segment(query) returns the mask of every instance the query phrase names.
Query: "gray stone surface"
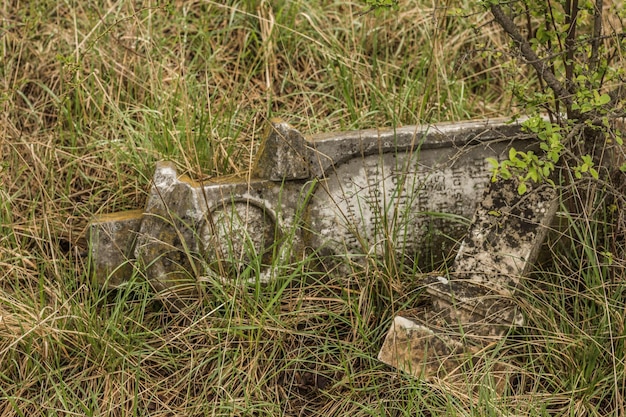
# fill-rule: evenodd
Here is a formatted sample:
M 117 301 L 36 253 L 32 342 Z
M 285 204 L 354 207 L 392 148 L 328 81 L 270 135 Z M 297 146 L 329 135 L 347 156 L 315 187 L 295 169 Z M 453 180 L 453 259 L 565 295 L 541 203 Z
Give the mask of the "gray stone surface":
M 156 289 L 163 292 L 172 291 L 185 294 L 193 294 L 200 278 L 215 274 L 222 278 L 233 278 L 253 262 L 261 262 L 261 280 L 266 281 L 269 277 L 274 245 L 280 244 L 283 233 L 293 227 L 302 182 L 291 182 L 280 184 L 262 179 L 247 180 L 231 176 L 226 184 L 222 178 L 205 184 L 197 183 L 184 176 L 178 176 L 173 163 L 162 162 L 157 164 L 152 186 L 134 248 L 135 257 L 141 262 L 148 278 Z
M 467 231 L 469 219 L 473 216 L 478 201 L 489 180 L 488 168 L 484 155 L 504 152 L 504 144 L 492 143 L 461 147 L 421 148 L 417 144 L 413 150 L 354 157 L 329 170 L 307 208 L 307 220 L 313 233 L 307 236 L 308 243 L 315 248 L 323 248 L 326 253 L 343 254 L 354 259 L 357 254 L 382 256 L 388 248 L 393 248 L 397 257 L 408 255 L 411 261 L 417 260 L 421 266 L 431 265 L 433 260 L 440 261 L 443 254 L 450 250 L 450 241 L 462 238 Z
M 489 178 L 488 157 L 502 158 L 513 143 L 520 150 L 530 142 L 519 138 L 519 126 L 499 120 L 405 127 L 392 130 L 369 130 L 305 137 L 285 122 L 274 120 L 269 126 L 248 178 L 230 176 L 199 183 L 177 173 L 174 165 L 166 162 L 157 164 L 149 196 L 141 215 L 134 214 L 132 224 L 110 222 L 110 218 L 98 217 L 90 224 L 97 278 L 117 286 L 130 276 L 129 260 L 136 259 L 139 268 L 160 292 L 173 290 L 191 293 L 204 277 L 234 278 L 251 267 L 260 271 L 260 276 L 250 275 L 250 279 L 271 280 L 275 256 L 297 256 L 306 250 L 312 250 L 341 262 L 348 256 L 358 259 L 364 255 L 381 255 L 387 250 L 393 250 L 407 261 L 429 263 L 453 250 L 455 243 L 464 235 Z M 130 234 L 99 233 L 103 228 L 128 229 Z
M 134 272 L 135 257 L 133 251 L 135 240 L 143 219 L 143 209 L 125 212 L 100 215 L 90 226 L 90 235 L 94 274 L 102 284 L 113 287 L 118 286 L 129 279 Z
M 288 124 L 278 119 L 273 119 L 268 125 L 265 135 L 257 154 L 252 173 L 254 177 L 276 181 L 303 179 L 308 179 L 310 176 L 310 164 L 307 157 L 308 153 L 306 147 L 306 142 L 301 133 L 294 129 Z

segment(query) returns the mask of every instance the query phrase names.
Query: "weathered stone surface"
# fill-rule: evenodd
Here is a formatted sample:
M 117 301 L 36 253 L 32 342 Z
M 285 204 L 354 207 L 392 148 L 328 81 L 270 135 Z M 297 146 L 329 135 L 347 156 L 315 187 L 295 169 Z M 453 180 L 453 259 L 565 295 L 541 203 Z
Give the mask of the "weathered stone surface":
M 280 232 L 277 226 L 276 221 L 265 207 L 257 205 L 249 201 L 240 201 L 238 202 L 223 202 L 222 207 L 216 207 L 211 213 L 213 226 L 212 238 L 214 242 L 207 251 L 207 261 L 210 268 L 223 276 L 233 277 L 243 272 L 244 269 L 257 260 L 263 265 L 272 265 L 272 246 L 280 240 Z
M 142 223 L 139 231 L 135 249 L 135 256 L 145 269 L 147 276 L 151 277 L 153 286 L 160 291 L 173 287 L 181 291 L 192 291 L 193 275 L 197 274 L 202 247 L 202 235 L 208 235 L 202 210 L 198 210 L 198 196 L 193 182 L 185 178 L 179 179 L 174 165 L 166 162 L 159 162 L 156 168 L 151 191 L 146 206 Z
M 504 336 L 513 325 L 523 325 L 523 319 L 516 309 L 516 305 L 509 294 L 503 294 L 493 287 L 489 287 L 487 281 L 483 285 L 474 283 L 452 273 L 446 277 L 429 277 L 425 280 L 426 292 L 431 297 L 432 311 L 437 314 L 438 326 L 451 326 L 467 335 L 473 335 L 485 339 Z
M 479 206 L 472 226 L 455 259 L 455 272 L 466 274 L 466 278 L 475 283 L 482 283 L 487 276 L 490 287 L 497 286 L 499 291 L 506 293 L 517 286 L 520 277 L 528 273 L 537 257 L 539 250 L 558 207 L 556 188 L 545 184 L 520 196 L 517 191 L 517 182 L 512 180 L 502 181 L 492 184 Z
M 312 247 L 323 249 L 324 253 L 350 257 L 354 260 L 357 254 L 382 256 L 391 247 L 397 258 L 408 257 L 410 262 L 417 261 L 422 267 L 438 261 L 450 250 L 451 240 L 459 240 L 467 233 L 468 221 L 473 215 L 477 204 L 489 180 L 488 167 L 484 156 L 488 154 L 498 155 L 506 151 L 505 143 L 482 143 L 460 149 L 454 146 L 435 148 L 416 145 L 412 151 L 377 154 L 352 158 L 330 169 L 320 184 L 307 209 L 307 222 L 312 232 L 306 239 Z
M 143 216 L 135 247 L 136 258 L 140 261 L 153 285 L 159 291 L 175 291 L 179 293 L 194 293 L 199 279 L 204 276 L 215 275 L 222 277 L 233 277 L 247 267 L 257 257 L 263 266 L 261 280 L 268 280 L 273 252 L 271 248 L 280 242 L 282 230 L 293 227 L 297 205 L 294 199 L 298 198 L 302 184 L 296 181 L 281 185 L 267 180 L 254 180 L 249 182 L 242 178 L 230 177 L 228 183 L 222 183 L 223 179 L 203 184 L 192 181 L 187 177 L 178 175 L 173 164 L 164 162 L 157 164 L 152 186 Z
M 494 324 L 522 325 L 522 318 L 509 300 L 519 283 L 520 278 L 527 274 L 535 261 L 558 206 L 556 189 L 548 185 L 542 186 L 523 195 L 518 194 L 516 181 L 511 180 L 492 183 L 479 206 L 467 236 L 463 241 L 455 259 L 452 273 L 446 278 L 440 278 L 428 281 L 427 292 L 433 297 L 433 307 L 440 311 L 455 311 L 449 319 L 458 321 L 460 312 L 467 310 L 487 318 Z M 468 325 L 475 322 L 472 317 L 462 322 Z
M 486 121 L 426 126 L 409 126 L 393 130 L 373 130 L 321 135 L 306 138 L 283 121 L 272 121 L 253 168 L 251 178 L 223 177 L 200 183 L 178 175 L 172 163 L 158 163 L 152 186 L 137 232 L 136 245 L 125 252 L 136 258 L 155 288 L 161 291 L 173 289 L 193 292 L 199 280 L 207 276 L 225 277 L 238 275 L 259 262 L 261 274 L 250 279 L 271 279 L 273 257 L 297 253 L 309 248 L 323 254 L 345 259 L 346 255 L 381 254 L 390 249 L 412 262 L 417 258 L 427 258 L 428 263 L 441 254 L 449 252 L 455 241 L 463 235 L 489 177 L 487 157 L 501 158 L 512 144 L 522 150 L 528 142 L 517 138 L 519 126 Z M 107 255 L 106 251 L 93 252 L 103 272 L 118 268 L 120 258 Z M 113 243 L 121 248 L 128 244 L 121 240 Z M 102 241 L 94 244 L 99 247 L 112 243 Z M 114 281 L 119 285 L 123 273 Z
M 133 273 L 134 263 L 134 256 L 133 251 L 136 237 L 143 218 L 143 209 L 125 212 L 101 215 L 97 216 L 91 224 L 89 232 L 91 239 L 91 256 L 93 260 L 94 273 L 101 285 L 115 287 L 130 279 Z
M 258 152 L 252 171 L 253 177 L 275 181 L 306 179 L 310 177 L 308 155 L 305 140 L 302 134 L 280 119 L 273 119 L 269 124 L 263 141 Z
M 512 144 L 511 139 L 520 139 L 520 126 L 514 123 L 510 123 L 505 119 L 495 119 L 493 120 L 484 120 L 442 123 L 431 125 L 412 125 L 400 127 L 393 129 L 373 129 L 345 132 L 332 132 L 315 135 L 307 138 L 311 171 L 311 177 L 323 178 L 330 173 L 332 169 L 354 158 L 391 153 L 391 154 L 408 153 L 413 154 L 426 150 L 438 150 L 453 147 L 461 153 L 469 147 L 482 143 L 503 143 L 508 149 Z

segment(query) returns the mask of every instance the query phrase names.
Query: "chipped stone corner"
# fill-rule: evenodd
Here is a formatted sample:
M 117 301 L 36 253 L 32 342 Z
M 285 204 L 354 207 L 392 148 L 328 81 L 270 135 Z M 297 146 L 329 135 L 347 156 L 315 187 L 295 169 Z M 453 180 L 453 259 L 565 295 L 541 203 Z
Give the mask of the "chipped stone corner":
M 252 175 L 257 178 L 266 179 L 272 181 L 296 180 L 309 178 L 310 174 L 310 169 L 307 154 L 307 148 L 304 136 L 290 125 L 279 119 L 272 119 L 268 125 L 264 138 L 256 155 L 252 170 Z

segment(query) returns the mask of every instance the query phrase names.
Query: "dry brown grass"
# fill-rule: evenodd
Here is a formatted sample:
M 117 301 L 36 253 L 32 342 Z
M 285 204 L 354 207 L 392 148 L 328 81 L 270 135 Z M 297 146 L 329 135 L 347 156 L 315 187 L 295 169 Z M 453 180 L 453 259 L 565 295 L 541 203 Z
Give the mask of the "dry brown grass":
M 526 71 L 512 73 L 491 52 L 503 49 L 507 41 L 489 24 L 487 14 L 470 14 L 470 1 L 405 1 L 398 11 L 357 15 L 365 6 L 358 2 L 179 1 L 163 5 L 128 1 L 92 3 L 6 0 L 0 7 L 0 285 L 0 415 L 355 415 L 541 415 L 545 413 L 587 415 L 624 412 L 616 405 L 624 392 L 624 305 L 619 282 L 604 288 L 597 281 L 598 273 L 622 271 L 623 259 L 584 266 L 592 292 L 579 299 L 557 279 L 540 283 L 537 293 L 529 291 L 531 313 L 545 300 L 528 331 L 500 353 L 519 367 L 521 376 L 517 388 L 502 398 L 494 396 L 488 384 L 470 393 L 407 379 L 374 359 L 394 312 L 415 302 L 416 292 L 389 287 L 385 267 L 375 264 L 365 273 L 339 278 L 322 277 L 306 269 L 306 262 L 286 266 L 283 280 L 265 287 L 214 285 L 205 298 L 176 313 L 167 311 L 140 277 L 120 291 L 109 293 L 93 284 L 84 239 L 85 226 L 94 214 L 141 207 L 156 159 L 172 159 L 191 176 L 217 176 L 247 169 L 265 119 L 281 116 L 306 133 L 493 116 L 511 113 L 512 106 L 506 82 L 529 83 Z M 575 274 L 577 257 L 564 255 L 559 275 Z M 577 242 L 587 250 L 596 222 L 580 231 Z M 583 325 L 570 310 L 588 309 Z M 452 8 L 458 8 L 469 17 L 455 17 Z

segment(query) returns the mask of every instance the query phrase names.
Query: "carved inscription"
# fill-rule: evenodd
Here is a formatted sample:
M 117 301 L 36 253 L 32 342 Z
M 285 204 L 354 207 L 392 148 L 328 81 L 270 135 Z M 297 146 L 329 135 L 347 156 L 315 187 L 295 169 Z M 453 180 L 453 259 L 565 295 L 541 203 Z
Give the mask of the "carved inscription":
M 440 261 L 453 251 L 456 242 L 462 238 L 466 232 L 478 200 L 490 178 L 484 146 L 477 146 L 463 151 L 452 148 L 425 150 L 418 153 L 385 154 L 355 158 L 337 167 L 322 181 L 311 202 L 308 218 L 311 229 L 313 247 L 321 249 L 324 254 L 353 254 L 357 253 L 381 256 L 390 250 L 424 266 Z

